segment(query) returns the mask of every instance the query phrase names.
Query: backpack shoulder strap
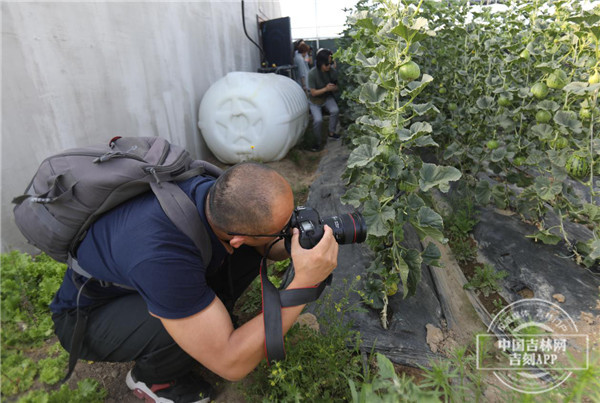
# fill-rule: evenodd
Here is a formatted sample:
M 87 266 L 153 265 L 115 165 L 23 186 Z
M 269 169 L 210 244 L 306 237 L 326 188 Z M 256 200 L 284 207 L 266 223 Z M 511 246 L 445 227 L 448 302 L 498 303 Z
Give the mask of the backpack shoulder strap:
M 208 266 L 212 257 L 212 248 L 209 236 L 197 210 L 196 206 L 183 190 L 176 184 L 172 182 L 161 182 L 159 183 L 151 183 L 151 187 L 165 213 L 177 228 L 191 239 L 200 251 L 205 266 Z
M 122 284 L 109 282 L 97 279 L 88 272 L 81 267 L 76 259 L 69 252 L 68 256 L 67 261 L 68 268 L 69 266 L 73 272 L 82 276 L 88 279 L 92 279 L 103 287 L 111 286 L 116 286 L 125 290 L 138 291 L 133 287 Z M 101 294 L 94 295 L 87 290 L 83 290 L 83 294 L 91 298 L 102 298 Z M 80 284 L 74 277 L 73 282 L 79 290 L 83 284 L 83 283 Z

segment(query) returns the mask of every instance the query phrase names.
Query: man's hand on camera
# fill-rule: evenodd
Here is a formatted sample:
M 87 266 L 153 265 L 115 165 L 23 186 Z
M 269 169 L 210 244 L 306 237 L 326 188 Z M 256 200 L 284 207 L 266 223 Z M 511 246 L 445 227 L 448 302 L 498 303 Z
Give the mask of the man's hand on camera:
M 291 257 L 294 263 L 295 277 L 290 288 L 309 287 L 314 286 L 325 280 L 337 265 L 337 258 L 339 246 L 334 237 L 332 229 L 326 225 L 324 227 L 324 235 L 317 245 L 311 249 L 305 249 L 300 246 L 299 241 L 299 230 L 294 227 L 291 245 Z

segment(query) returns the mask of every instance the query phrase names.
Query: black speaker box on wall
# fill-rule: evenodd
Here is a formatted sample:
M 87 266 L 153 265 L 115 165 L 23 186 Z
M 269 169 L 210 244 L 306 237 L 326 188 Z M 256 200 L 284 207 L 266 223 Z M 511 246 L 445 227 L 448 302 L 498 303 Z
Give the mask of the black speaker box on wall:
M 262 44 L 266 59 L 269 64 L 269 68 L 273 63 L 277 66 L 291 65 L 293 60 L 292 49 L 291 31 L 290 16 L 266 21 L 261 23 L 260 27 L 261 31 Z

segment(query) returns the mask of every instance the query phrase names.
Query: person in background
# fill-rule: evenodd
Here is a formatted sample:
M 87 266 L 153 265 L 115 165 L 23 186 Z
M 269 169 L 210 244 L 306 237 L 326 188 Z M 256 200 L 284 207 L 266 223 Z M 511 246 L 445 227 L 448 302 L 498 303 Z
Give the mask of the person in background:
M 328 111 L 330 116 L 329 123 L 329 138 L 335 140 L 339 139 L 340 135 L 336 133 L 336 129 L 339 113 L 339 108 L 332 93 L 338 91 L 338 76 L 337 72 L 332 66 L 332 52 L 328 49 L 320 49 L 316 56 L 316 66 L 311 69 L 308 75 L 309 103 L 310 111 L 313 117 L 313 145 L 311 150 L 318 151 L 323 148 L 321 137 L 321 128 L 323 120 L 322 113 L 322 108 L 325 107 Z
M 306 55 L 307 55 L 310 48 L 303 40 L 298 45 L 294 57 L 294 63 L 296 70 L 295 78 L 306 94 L 308 92 L 307 79 L 309 69 L 308 64 L 305 60 Z
M 337 63 L 334 59 L 333 61 L 332 52 L 332 51 L 326 48 L 319 48 L 317 52 L 317 54 L 323 51 L 326 52 L 329 56 L 329 61 L 333 69 L 337 69 Z
M 309 44 L 309 49 L 307 53 L 304 58 L 304 59 L 307 64 L 309 68 L 309 69 L 313 67 L 313 49 Z

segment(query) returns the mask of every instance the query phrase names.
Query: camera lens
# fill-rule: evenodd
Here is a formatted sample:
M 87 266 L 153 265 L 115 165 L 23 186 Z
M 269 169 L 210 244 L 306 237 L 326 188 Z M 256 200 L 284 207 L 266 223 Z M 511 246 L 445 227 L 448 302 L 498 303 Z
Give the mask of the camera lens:
M 322 223 L 327 225 L 332 228 L 336 240 L 338 244 L 343 244 L 360 243 L 365 241 L 367 233 L 367 227 L 363 217 L 360 213 L 356 212 L 344 214 L 337 216 L 326 217 L 322 219 Z

